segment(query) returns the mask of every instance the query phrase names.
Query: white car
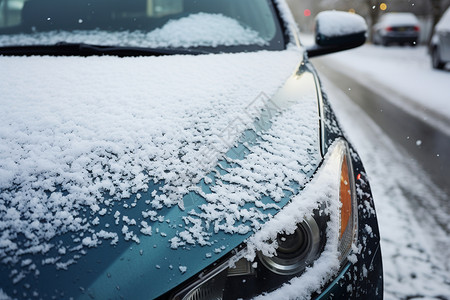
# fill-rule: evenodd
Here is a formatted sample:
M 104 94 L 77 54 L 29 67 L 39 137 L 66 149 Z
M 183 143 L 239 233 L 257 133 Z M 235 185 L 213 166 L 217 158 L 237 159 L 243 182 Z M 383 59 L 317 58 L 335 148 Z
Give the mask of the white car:
M 373 27 L 373 40 L 374 44 L 380 44 L 386 46 L 393 43 L 397 43 L 401 45 L 408 44 L 415 46 L 418 42 L 420 30 L 419 22 L 416 16 L 411 13 L 385 13 Z
M 432 59 L 432 64 L 434 68 L 438 69 L 442 69 L 445 67 L 446 63 L 450 62 L 450 8 L 448 8 L 440 20 L 435 27 L 433 36 L 431 40 L 430 47 L 430 51 Z

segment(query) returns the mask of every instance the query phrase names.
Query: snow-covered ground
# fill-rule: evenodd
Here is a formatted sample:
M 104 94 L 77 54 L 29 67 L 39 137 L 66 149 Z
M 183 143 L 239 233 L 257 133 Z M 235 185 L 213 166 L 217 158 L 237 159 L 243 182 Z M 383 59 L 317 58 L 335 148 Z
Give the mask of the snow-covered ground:
M 363 47 L 330 55 L 324 58 L 328 64 L 351 76 L 360 83 L 372 89 L 376 88 L 378 93 L 388 95 L 388 99 L 450 135 L 450 73 L 449 69 L 442 71 L 434 70 L 431 65 L 431 60 L 425 46 L 413 47 L 385 47 L 370 45 L 364 45 Z M 361 75 L 355 77 L 355 73 Z
M 385 299 L 450 299 L 450 243 L 449 234 L 436 224 L 435 220 L 427 214 L 427 209 L 422 209 L 416 205 L 415 199 L 425 199 L 429 206 L 437 206 L 436 198 L 449 196 L 442 193 L 404 151 L 396 146 L 371 119 L 340 90 L 327 80 L 323 80 L 333 106 L 347 135 L 360 154 L 367 170 L 372 188 L 379 219 L 385 279 Z M 364 73 L 375 81 L 362 83 L 385 87 L 387 92 L 393 89 L 401 96 L 408 97 L 417 102 L 408 104 L 409 109 L 419 106 L 434 108 L 443 117 L 433 125 L 442 125 L 450 115 L 450 72 L 432 70 L 425 48 L 386 48 L 366 46 L 350 51 L 331 55 L 326 59 L 349 72 Z M 422 116 L 426 114 L 426 110 L 418 110 Z M 448 224 L 450 216 L 444 215 Z

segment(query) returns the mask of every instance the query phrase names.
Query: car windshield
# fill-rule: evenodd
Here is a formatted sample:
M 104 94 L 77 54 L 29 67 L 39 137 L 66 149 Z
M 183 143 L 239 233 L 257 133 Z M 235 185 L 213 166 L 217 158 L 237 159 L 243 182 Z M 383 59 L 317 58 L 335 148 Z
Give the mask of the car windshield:
M 283 36 L 273 3 L 267 0 L 214 0 L 129 0 L 125 1 L 117 0 L 0 0 L 0 47 L 19 46 L 53 45 L 63 43 L 86 44 L 104 46 L 154 48 L 206 49 L 210 52 L 219 52 L 268 49 L 266 50 L 282 50 L 285 46 Z

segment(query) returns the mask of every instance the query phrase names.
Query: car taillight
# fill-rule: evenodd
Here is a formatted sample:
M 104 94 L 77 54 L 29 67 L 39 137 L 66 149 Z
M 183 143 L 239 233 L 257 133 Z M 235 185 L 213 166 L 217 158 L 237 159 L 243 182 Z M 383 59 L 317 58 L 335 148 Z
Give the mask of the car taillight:
M 421 31 L 420 30 L 419 26 L 414 26 L 414 31 L 419 32 L 417 31 Z
M 392 27 L 388 27 L 384 30 L 389 31 L 393 31 L 393 28 Z

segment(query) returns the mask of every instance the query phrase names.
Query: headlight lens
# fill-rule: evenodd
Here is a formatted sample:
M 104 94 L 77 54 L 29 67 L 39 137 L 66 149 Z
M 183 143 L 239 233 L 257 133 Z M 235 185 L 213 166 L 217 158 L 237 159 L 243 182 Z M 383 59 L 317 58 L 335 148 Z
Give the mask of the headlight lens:
M 276 274 L 281 275 L 293 275 L 301 272 L 318 257 L 321 243 L 320 231 L 319 226 L 314 218 L 309 218 L 297 226 L 297 228 L 293 234 L 278 234 L 277 239 L 278 248 L 275 256 L 269 257 L 258 252 L 258 256 L 264 266 Z
M 281 233 L 277 235 L 277 248 L 275 256 L 267 256 L 258 251 L 255 260 L 251 262 L 244 258 L 245 246 L 242 246 L 242 251 L 235 250 L 233 257 L 214 267 L 212 271 L 200 276 L 202 278 L 187 286 L 170 299 L 180 300 L 199 300 L 222 299 L 250 298 L 262 293 L 276 289 L 291 278 L 299 275 L 318 258 L 326 241 L 324 233 L 328 219 L 327 215 L 320 215 L 318 209 L 313 217 L 306 218 L 302 223 L 298 224 L 296 230 L 291 234 Z
M 243 257 L 242 250 L 245 246 L 240 247 L 241 251 L 233 250 L 232 258 L 217 265 L 205 274 L 199 275 L 198 279 L 185 286 L 174 295 L 171 299 L 195 300 L 249 298 L 276 289 L 294 277 L 302 274 L 307 267 L 313 264 L 323 250 L 327 241 L 327 224 L 330 219 L 329 215 L 323 213 L 326 203 L 315 210 L 313 216 L 304 219 L 291 234 L 279 233 L 276 237 L 276 243 L 278 247 L 274 256 L 268 256 L 259 252 L 252 263 Z M 336 185 L 339 189 L 339 203 L 338 210 L 330 213 L 339 214 L 339 230 L 334 230 L 337 249 L 341 266 L 343 266 L 352 250 L 352 245 L 357 239 L 358 219 L 354 177 L 348 145 L 344 140 L 338 140 L 333 148 L 333 152 L 328 158 L 333 161 L 336 177 Z

